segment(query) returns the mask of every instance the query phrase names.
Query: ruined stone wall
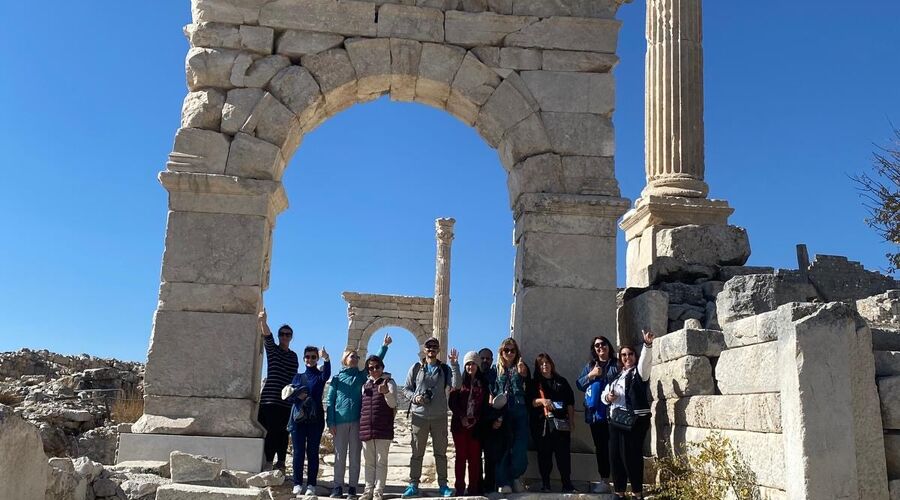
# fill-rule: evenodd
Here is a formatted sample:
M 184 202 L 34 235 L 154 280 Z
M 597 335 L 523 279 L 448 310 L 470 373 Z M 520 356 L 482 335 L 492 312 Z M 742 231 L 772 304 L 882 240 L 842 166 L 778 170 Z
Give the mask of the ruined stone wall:
M 881 411 L 881 417 L 884 430 L 884 441 L 888 479 L 893 498 L 900 495 L 900 290 L 894 290 L 857 301 L 856 309 L 870 326 L 877 384 Z

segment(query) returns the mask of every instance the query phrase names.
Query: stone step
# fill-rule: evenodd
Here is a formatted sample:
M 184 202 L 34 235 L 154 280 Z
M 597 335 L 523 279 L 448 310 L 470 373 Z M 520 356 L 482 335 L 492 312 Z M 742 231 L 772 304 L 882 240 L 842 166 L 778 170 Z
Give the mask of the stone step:
M 227 488 L 181 484 L 171 484 L 158 487 L 156 491 L 156 500 L 263 500 L 267 498 L 265 490 L 254 488 Z

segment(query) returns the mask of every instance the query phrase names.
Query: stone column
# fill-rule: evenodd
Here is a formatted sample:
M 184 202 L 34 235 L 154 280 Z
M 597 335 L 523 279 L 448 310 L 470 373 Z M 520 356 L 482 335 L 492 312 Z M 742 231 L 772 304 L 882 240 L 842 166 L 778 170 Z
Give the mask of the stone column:
M 436 236 L 436 255 L 433 323 L 433 334 L 441 342 L 441 353 L 444 357 L 449 350 L 448 341 L 448 336 L 450 301 L 450 272 L 451 246 L 454 235 L 455 218 L 440 218 L 435 220 Z
M 703 70 L 702 27 L 702 0 L 647 0 L 646 29 L 647 46 L 645 80 L 645 163 L 647 184 L 642 195 L 673 196 L 695 198 L 705 198 L 709 189 L 704 180 Z

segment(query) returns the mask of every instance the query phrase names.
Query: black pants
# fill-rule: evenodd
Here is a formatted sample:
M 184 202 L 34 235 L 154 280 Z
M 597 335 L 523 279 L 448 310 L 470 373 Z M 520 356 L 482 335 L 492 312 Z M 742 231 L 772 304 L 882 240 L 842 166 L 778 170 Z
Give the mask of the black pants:
M 594 442 L 598 473 L 602 479 L 610 479 L 610 465 L 609 442 L 609 426 L 606 420 L 590 424 L 591 434 Z
M 266 462 L 272 462 L 277 453 L 280 462 L 285 462 L 288 444 L 289 433 L 286 428 L 290 417 L 291 407 L 285 407 L 275 404 L 261 404 L 259 408 L 258 417 L 258 422 L 267 430 L 264 440 L 264 453 Z
M 497 443 L 503 439 L 496 439 L 489 436 L 482 440 L 482 450 L 484 458 L 483 477 L 481 484 L 481 489 L 485 494 L 496 491 L 496 467 L 497 457 L 501 455 L 502 448 L 507 445 Z
M 536 442 L 539 471 L 544 486 L 549 488 L 550 480 L 550 475 L 553 465 L 553 457 L 555 456 L 560 475 L 561 481 L 564 489 L 571 489 L 571 459 L 570 452 L 571 432 L 549 431 L 543 435 L 535 436 Z
M 609 429 L 609 450 L 612 476 L 615 492 L 624 492 L 629 481 L 634 494 L 642 492 L 644 467 L 643 452 L 643 445 L 646 434 L 649 428 L 650 420 L 649 416 L 640 416 L 636 421 L 631 431 L 623 431 L 610 424 Z

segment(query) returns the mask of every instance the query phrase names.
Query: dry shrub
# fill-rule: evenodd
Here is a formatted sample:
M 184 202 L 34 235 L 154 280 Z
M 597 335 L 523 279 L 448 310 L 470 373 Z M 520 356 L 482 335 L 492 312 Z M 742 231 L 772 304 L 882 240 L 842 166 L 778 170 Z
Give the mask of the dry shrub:
M 21 396 L 13 392 L 5 390 L 0 390 L 0 404 L 1 404 L 13 407 L 17 406 L 24 400 Z
M 142 394 L 137 391 L 126 393 L 117 397 L 110 409 L 110 416 L 111 420 L 117 423 L 135 423 L 143 414 L 144 403 Z
M 756 476 L 738 451 L 734 448 L 729 439 L 718 433 L 711 433 L 704 441 L 687 443 L 680 454 L 673 454 L 658 460 L 659 475 L 660 483 L 650 488 L 656 499 L 677 500 L 694 500 L 702 498 L 721 499 L 732 495 L 739 500 L 757 500 L 761 499 Z

